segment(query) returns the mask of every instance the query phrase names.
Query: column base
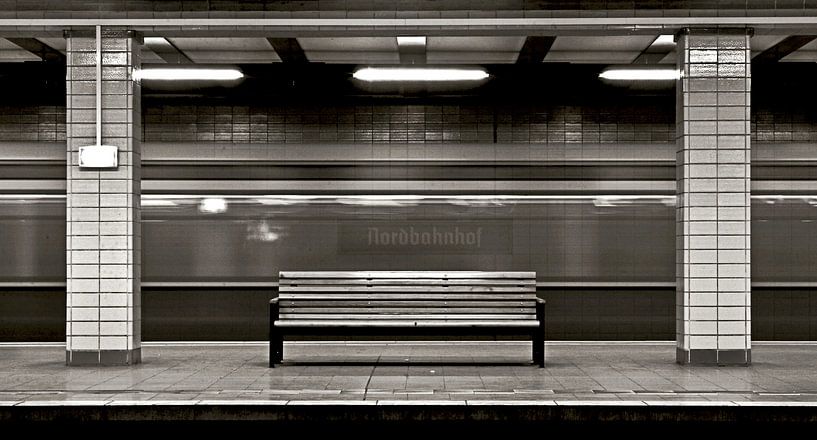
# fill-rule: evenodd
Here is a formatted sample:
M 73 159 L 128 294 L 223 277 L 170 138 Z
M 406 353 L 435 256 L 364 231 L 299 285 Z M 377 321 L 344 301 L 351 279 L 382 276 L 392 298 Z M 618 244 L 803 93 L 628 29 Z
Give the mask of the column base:
M 141 363 L 141 348 L 132 350 L 110 350 L 88 351 L 66 351 L 66 365 L 73 366 L 124 366 L 137 364 Z
M 751 349 L 726 350 L 710 349 L 699 349 L 687 350 L 680 348 L 676 348 L 676 362 L 683 365 L 738 366 L 747 366 L 751 365 Z

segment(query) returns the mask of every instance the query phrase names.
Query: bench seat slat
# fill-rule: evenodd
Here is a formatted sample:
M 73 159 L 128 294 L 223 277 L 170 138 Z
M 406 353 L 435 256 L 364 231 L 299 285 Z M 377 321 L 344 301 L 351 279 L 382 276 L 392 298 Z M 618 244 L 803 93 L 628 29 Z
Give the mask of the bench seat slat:
M 354 308 L 350 307 L 282 307 L 279 313 L 286 314 L 303 314 L 316 313 L 323 314 L 327 313 L 332 314 L 356 313 L 379 314 L 394 314 L 411 313 L 434 314 L 471 314 L 475 313 L 506 314 L 510 315 L 519 314 L 528 314 L 535 313 L 535 307 L 498 308 L 480 307 L 481 308 L 467 307 L 404 307 L 400 308 L 370 307 L 358 307 Z
M 377 278 L 413 278 L 426 279 L 459 278 L 471 279 L 476 278 L 490 279 L 515 278 L 524 279 L 535 278 L 535 272 L 496 272 L 474 271 L 306 271 L 287 271 L 278 273 L 280 279 L 300 278 L 304 279 L 315 278 L 350 278 L 354 279 Z
M 310 320 L 333 319 L 364 320 L 392 320 L 396 319 L 415 320 L 436 320 L 434 319 L 449 320 L 484 319 L 495 320 L 536 319 L 535 313 L 523 314 L 492 314 L 488 313 L 476 314 L 422 314 L 418 313 L 412 314 L 408 313 L 392 314 L 353 313 L 341 314 L 324 314 L 316 313 L 286 314 L 282 313 L 279 317 L 279 321 L 296 320 L 301 319 Z
M 433 293 L 429 294 L 417 293 L 408 294 L 402 297 L 394 294 L 380 293 L 295 293 L 283 292 L 279 294 L 279 299 L 286 300 L 298 299 L 319 300 L 360 300 L 373 299 L 377 300 L 400 299 L 446 300 L 478 300 L 487 298 L 503 300 L 523 300 L 532 298 L 532 294 L 512 293 L 493 293 L 489 296 L 478 292 L 466 293 Z
M 535 307 L 535 299 L 530 299 L 511 301 L 497 301 L 486 298 L 484 301 L 468 300 L 409 300 L 405 299 L 385 300 L 314 300 L 291 299 L 281 300 L 279 303 L 282 308 L 287 307 L 400 307 L 412 306 L 413 307 L 490 307 L 494 308 L 515 307 Z
M 290 286 L 295 285 L 299 286 L 334 285 L 352 286 L 369 285 L 379 286 L 382 285 L 426 285 L 430 286 L 439 285 L 473 285 L 496 286 L 535 286 L 535 280 L 531 279 L 451 279 L 446 280 L 440 279 L 284 279 L 279 281 L 279 285 L 284 286 Z
M 337 320 L 303 320 L 275 321 L 274 326 L 279 327 L 297 328 L 302 327 L 347 327 L 351 328 L 364 327 L 373 327 L 420 328 L 437 327 L 441 328 L 450 327 L 455 327 L 459 328 L 466 327 L 503 327 L 534 328 L 538 326 L 538 320 L 532 319 L 507 321 L 503 320 L 383 320 Z
M 495 287 L 485 286 L 452 286 L 448 287 L 440 286 L 357 286 L 353 287 L 337 286 L 280 286 L 277 291 L 282 292 L 375 292 L 392 293 L 428 292 L 431 293 L 438 292 L 442 293 L 449 292 L 456 293 L 460 292 L 464 293 L 475 292 L 498 293 L 512 293 L 533 292 L 537 289 L 533 287 L 499 286 Z

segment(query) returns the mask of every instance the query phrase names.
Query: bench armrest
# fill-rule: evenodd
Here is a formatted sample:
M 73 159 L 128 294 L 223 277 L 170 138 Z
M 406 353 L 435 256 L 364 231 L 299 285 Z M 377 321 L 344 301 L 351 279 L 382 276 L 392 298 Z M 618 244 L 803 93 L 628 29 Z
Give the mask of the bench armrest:
M 546 300 L 540 298 L 536 298 L 537 305 L 538 304 L 545 304 L 546 302 Z
M 268 302 L 272 305 L 273 304 L 277 304 L 279 302 L 279 298 L 275 297 L 277 298 L 273 298 Z

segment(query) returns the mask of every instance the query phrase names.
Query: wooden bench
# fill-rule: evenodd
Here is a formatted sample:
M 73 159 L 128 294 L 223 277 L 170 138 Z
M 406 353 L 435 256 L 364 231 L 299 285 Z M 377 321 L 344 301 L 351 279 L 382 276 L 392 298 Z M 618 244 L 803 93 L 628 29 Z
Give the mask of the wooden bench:
M 536 298 L 535 272 L 480 272 L 464 271 L 442 272 L 402 271 L 337 272 L 279 272 L 279 297 L 270 301 L 270 367 L 282 362 L 284 337 L 290 335 L 408 335 L 413 336 L 468 335 L 524 336 L 531 338 L 533 359 L 540 367 L 544 367 L 544 300 Z

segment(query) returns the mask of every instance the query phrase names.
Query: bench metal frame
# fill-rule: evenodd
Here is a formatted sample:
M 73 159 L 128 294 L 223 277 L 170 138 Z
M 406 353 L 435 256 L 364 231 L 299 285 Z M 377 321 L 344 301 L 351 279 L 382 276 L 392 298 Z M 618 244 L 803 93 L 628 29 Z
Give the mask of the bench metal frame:
M 280 320 L 281 310 L 279 298 L 270 299 L 270 315 L 269 324 L 270 346 L 269 367 L 273 368 L 283 362 L 283 344 L 285 337 L 290 335 L 309 336 L 315 335 L 354 336 L 376 335 L 383 336 L 478 336 L 488 335 L 498 337 L 522 336 L 530 339 L 532 343 L 532 353 L 533 363 L 544 368 L 545 350 L 545 300 L 535 297 L 535 285 L 530 294 L 535 300 L 536 327 L 516 327 L 499 323 L 485 326 L 473 326 L 466 324 L 460 326 L 450 323 L 444 326 L 415 326 L 404 325 L 383 327 L 370 325 L 365 322 L 357 323 L 350 321 L 341 326 L 322 326 L 314 322 L 304 326 L 291 325 L 284 327 L 274 325 Z M 280 279 L 298 279 L 300 275 L 308 278 L 315 274 L 331 274 L 337 277 L 357 281 L 363 288 L 368 286 L 360 280 L 372 280 L 367 274 L 394 274 L 393 278 L 410 278 L 420 272 L 281 272 Z M 416 285 L 410 284 L 414 288 L 422 284 L 422 280 L 450 280 L 459 279 L 463 280 L 484 278 L 491 276 L 501 278 L 505 273 L 510 278 L 524 278 L 510 275 L 520 273 L 496 272 L 427 272 L 427 274 L 440 274 L 440 276 L 423 276 L 418 278 Z M 535 274 L 529 272 L 525 275 L 535 280 Z M 351 289 L 347 293 L 358 293 Z M 508 320 L 509 325 L 514 321 Z M 482 294 L 488 296 L 490 292 Z

